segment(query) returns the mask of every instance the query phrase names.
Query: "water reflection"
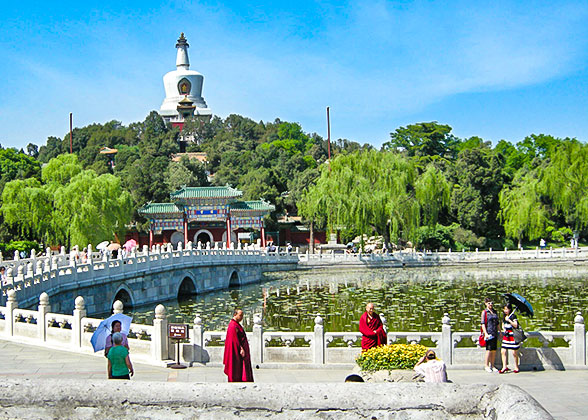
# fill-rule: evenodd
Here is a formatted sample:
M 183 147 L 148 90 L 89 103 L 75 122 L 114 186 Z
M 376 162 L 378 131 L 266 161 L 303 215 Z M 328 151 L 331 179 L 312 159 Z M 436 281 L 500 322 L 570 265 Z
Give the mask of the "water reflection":
M 572 330 L 574 314 L 588 305 L 587 285 L 588 269 L 580 267 L 566 268 L 554 267 L 542 269 L 493 269 L 376 269 L 351 271 L 335 270 L 315 272 L 268 273 L 262 283 L 197 296 L 182 302 L 172 301 L 164 302 L 171 322 L 192 323 L 196 313 L 200 315 L 207 330 L 223 330 L 237 305 L 245 311 L 244 326 L 251 331 L 254 313 L 263 314 L 264 328 L 269 331 L 312 331 L 317 312 L 324 317 L 326 331 L 357 331 L 359 318 L 368 301 L 374 302 L 377 312 L 386 314 L 390 331 L 440 331 L 442 314 L 448 311 L 455 329 L 461 331 L 473 331 L 478 329 L 483 298 L 489 296 L 497 302 L 502 302 L 501 293 L 514 292 L 523 295 L 534 305 L 535 319 L 522 318 L 522 325 L 529 330 Z M 135 322 L 150 323 L 153 317 L 153 305 L 147 308 L 139 308 L 133 312 Z

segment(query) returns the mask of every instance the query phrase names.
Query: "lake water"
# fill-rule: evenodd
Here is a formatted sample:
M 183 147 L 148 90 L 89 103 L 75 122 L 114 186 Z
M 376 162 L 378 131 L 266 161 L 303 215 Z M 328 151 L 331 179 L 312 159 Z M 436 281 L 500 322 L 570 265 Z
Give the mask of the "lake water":
M 169 322 L 192 323 L 196 314 L 200 314 L 205 330 L 224 330 L 231 317 L 234 307 L 241 307 L 245 313 L 244 326 L 251 331 L 253 314 L 263 314 L 264 328 L 268 331 L 312 331 L 317 313 L 324 317 L 325 331 L 358 331 L 358 321 L 368 301 L 373 302 L 378 313 L 382 313 L 388 318 L 388 331 L 440 331 L 442 314 L 449 313 L 454 331 L 478 331 L 484 296 L 495 300 L 495 307 L 501 307 L 503 293 L 512 292 L 522 295 L 533 305 L 536 316 L 532 319 L 519 316 L 525 330 L 573 330 L 573 320 L 576 312 L 581 310 L 584 317 L 588 302 L 588 267 L 560 267 L 536 268 L 526 265 L 522 268 L 505 269 L 500 267 L 459 269 L 451 268 L 421 269 L 381 269 L 296 271 L 265 274 L 263 282 L 234 289 L 199 295 L 181 302 L 175 301 L 161 302 L 166 306 Z M 155 304 L 147 308 L 136 308 L 132 314 L 136 323 L 152 323 Z

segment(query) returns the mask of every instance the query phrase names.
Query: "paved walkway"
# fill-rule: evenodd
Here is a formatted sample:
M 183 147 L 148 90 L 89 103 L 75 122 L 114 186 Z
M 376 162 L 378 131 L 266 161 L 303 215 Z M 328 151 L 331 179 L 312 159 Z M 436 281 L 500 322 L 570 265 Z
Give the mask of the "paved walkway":
M 493 384 L 508 383 L 520 386 L 536 398 L 556 419 L 567 420 L 588 419 L 588 370 L 525 372 L 517 374 L 490 374 L 481 370 L 450 370 L 449 377 L 456 383 L 489 383 Z M 105 358 L 29 346 L 0 340 L 0 377 L 37 378 L 71 378 L 106 379 L 106 362 Z M 226 378 L 221 368 L 203 367 L 196 367 L 180 370 L 176 370 L 135 363 L 135 374 L 133 380 L 150 381 L 225 382 Z M 253 371 L 256 382 L 282 383 L 329 382 L 342 382 L 350 372 L 346 370 L 332 369 L 261 369 Z

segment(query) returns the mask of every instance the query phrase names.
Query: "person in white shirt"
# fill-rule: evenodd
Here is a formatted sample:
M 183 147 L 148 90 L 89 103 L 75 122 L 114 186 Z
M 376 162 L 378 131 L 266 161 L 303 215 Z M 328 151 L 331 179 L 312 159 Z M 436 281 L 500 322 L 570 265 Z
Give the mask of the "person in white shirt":
M 414 368 L 415 371 L 425 377 L 425 382 L 434 383 L 442 383 L 447 382 L 446 366 L 444 362 L 436 358 L 436 353 L 432 350 L 428 350 L 424 356 L 417 363 Z

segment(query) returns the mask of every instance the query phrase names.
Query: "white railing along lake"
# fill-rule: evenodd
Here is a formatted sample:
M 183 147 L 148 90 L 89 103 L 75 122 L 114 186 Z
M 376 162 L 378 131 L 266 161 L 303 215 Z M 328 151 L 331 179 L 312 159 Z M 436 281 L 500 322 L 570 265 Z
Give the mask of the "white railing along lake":
M 253 315 L 253 330 L 247 333 L 250 345 L 253 364 L 262 367 L 316 367 L 328 365 L 351 366 L 361 351 L 359 344 L 362 335 L 357 331 L 325 332 L 322 316 L 316 315 L 313 331 L 301 332 L 264 331 L 261 315 Z M 89 338 L 102 319 L 86 317 L 84 298 L 77 296 L 72 315 L 51 313 L 49 299 L 45 293 L 40 296 L 37 310 L 19 309 L 12 289 L 8 294 L 7 305 L 0 307 L 0 338 L 38 346 L 43 346 L 81 353 L 94 354 Z M 574 316 L 574 331 L 543 331 L 527 332 L 531 337 L 539 340 L 541 347 L 524 347 L 522 351 L 521 366 L 528 369 L 557 369 L 586 368 L 587 340 L 583 316 L 579 312 Z M 400 341 L 411 343 L 429 342 L 443 360 L 450 366 L 463 367 L 481 367 L 485 351 L 477 346 L 479 331 L 453 331 L 449 314 L 441 320 L 441 332 L 387 332 L 387 339 L 390 344 Z M 131 324 L 129 340 L 132 358 L 140 362 L 162 365 L 175 358 L 175 348 L 167 337 L 168 323 L 164 305 L 156 305 L 153 325 Z M 190 328 L 190 339 L 181 345 L 180 359 L 186 364 L 203 364 L 219 367 L 222 362 L 225 331 L 206 331 L 202 324 L 202 318 L 197 315 Z M 123 303 L 116 301 L 113 308 L 113 313 L 122 313 Z M 553 346 L 557 338 L 563 340 L 567 345 Z

